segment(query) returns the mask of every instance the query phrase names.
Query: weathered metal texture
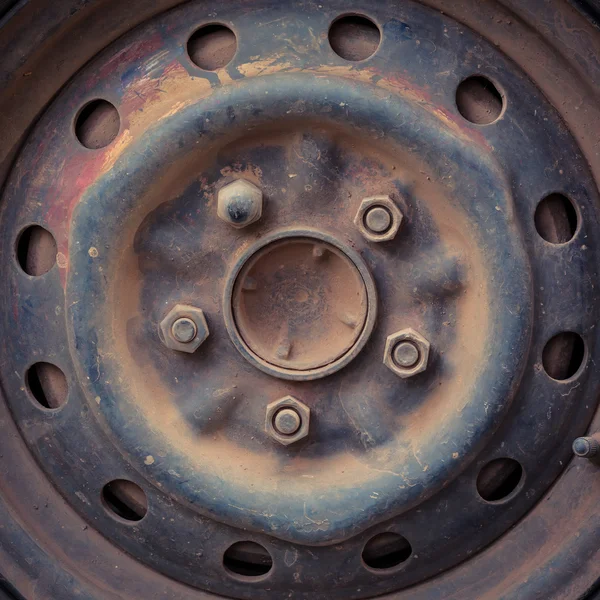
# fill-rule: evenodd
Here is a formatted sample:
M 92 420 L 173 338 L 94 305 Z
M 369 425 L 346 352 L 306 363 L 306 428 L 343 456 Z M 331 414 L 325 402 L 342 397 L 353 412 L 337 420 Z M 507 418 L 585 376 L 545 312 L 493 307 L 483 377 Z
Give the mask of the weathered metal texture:
M 53 231 L 60 252 L 57 266 L 38 279 L 25 276 L 12 258 L 3 264 L 1 384 L 12 413 L 3 417 L 2 454 L 20 458 L 2 465 L 2 504 L 21 514 L 23 498 L 36 499 L 38 510 L 53 512 L 42 530 L 27 517 L 3 519 L 0 555 L 0 569 L 30 597 L 31 572 L 48 597 L 103 597 L 93 578 L 134 597 L 207 597 L 178 583 L 237 597 L 360 598 L 404 588 L 453 566 L 494 540 L 535 505 L 568 463 L 572 438 L 583 433 L 596 407 L 598 376 L 590 368 L 596 352 L 597 191 L 576 143 L 538 90 L 492 47 L 444 15 L 418 5 L 381 3 L 369 13 L 381 26 L 384 40 L 374 59 L 355 68 L 331 53 L 323 34 L 306 45 L 306 31 L 323 33 L 343 7 L 298 4 L 283 18 L 279 7 L 235 5 L 219 19 L 234 26 L 240 48 L 231 66 L 217 73 L 202 72 L 190 63 L 184 51 L 188 35 L 207 19 L 203 4 L 189 4 L 126 38 L 78 76 L 42 119 L 16 165 L 2 198 L 2 256 L 13 256 L 15 238 L 24 225 L 35 222 Z M 265 233 L 300 227 L 322 230 L 353 248 L 372 272 L 378 289 L 380 318 L 369 341 L 350 366 L 320 381 L 288 382 L 259 371 L 234 349 L 223 322 L 223 299 L 235 261 Z M 588 488 L 592 465 L 572 463 L 545 500 L 495 546 L 454 570 L 393 597 L 532 598 L 552 589 L 557 597 L 573 598 L 579 582 L 572 583 L 571 542 L 556 525 L 557 515 L 588 527 L 578 531 L 579 557 L 596 552 L 597 519 Z M 167 303 L 200 304 L 209 316 L 212 332 L 201 352 L 189 357 L 164 349 L 156 332 Z M 464 123 L 453 104 L 457 82 L 482 69 L 500 85 L 509 105 L 499 122 L 485 129 Z M 267 196 L 260 230 L 234 230 L 215 218 L 218 186 L 242 176 L 258 184 Z M 362 198 L 382 193 L 402 198 L 407 228 L 392 244 L 369 245 L 351 223 Z M 100 95 L 118 106 L 122 128 L 114 143 L 99 152 L 80 148 L 68 132 L 79 106 Z M 380 362 L 387 335 L 412 326 L 432 342 L 431 367 L 424 376 L 403 383 Z M 537 237 L 532 216 L 538 201 L 550 191 L 564 191 L 576 201 L 582 223 L 570 245 L 550 246 Z M 264 406 L 289 393 L 308 405 L 314 418 L 308 440 L 279 450 L 264 436 Z M 577 331 L 586 340 L 586 363 L 574 379 L 560 383 L 547 377 L 540 365 L 543 344 L 559 331 Z M 56 363 L 67 375 L 70 399 L 57 413 L 30 403 L 23 381 L 26 369 L 39 359 Z M 99 500 L 103 484 L 118 477 L 137 481 L 149 496 L 149 511 L 141 522 L 126 526 L 106 514 Z M 521 462 L 526 476 L 516 494 L 503 503 L 483 503 L 473 483 L 482 465 L 501 456 Z M 397 531 L 411 541 L 414 556 L 400 568 L 380 575 L 365 569 L 359 556 L 366 541 L 380 531 Z M 240 539 L 261 542 L 273 556 L 274 569 L 253 583 L 226 575 L 220 562 L 225 548 Z M 170 578 L 166 579 L 116 550 L 104 537 Z M 95 573 L 92 578 L 79 578 L 75 555 Z M 50 548 L 77 548 L 65 559 L 52 558 Z M 58 499 L 46 476 L 78 512 Z M 10 435 L 15 418 L 20 435 Z M 594 570 L 580 576 L 590 583 Z
M 300 117 L 292 112 L 298 97 L 303 97 L 303 118 L 339 127 L 337 119 L 356 128 L 364 121 L 396 137 L 416 149 L 402 158 L 405 165 L 439 141 L 439 122 L 425 110 L 396 96 L 375 97 L 369 87 L 317 78 L 308 73 L 301 76 L 259 77 L 224 87 L 180 110 L 139 138 L 140 150 L 130 149 L 106 171 L 79 198 L 69 202 L 61 188 L 57 199 L 61 207 L 73 205 L 68 248 L 57 238 L 59 251 L 69 257 L 66 304 L 76 370 L 83 375 L 92 410 L 99 412 L 125 453 L 165 489 L 214 518 L 296 542 L 320 544 L 347 539 L 377 522 L 410 509 L 454 479 L 496 428 L 511 402 L 525 362 L 531 327 L 529 266 L 514 218 L 512 201 L 493 159 L 442 129 L 446 152 L 458 155 L 457 162 L 419 166 L 438 182 L 443 172 L 457 181 L 450 193 L 425 185 L 411 197 L 429 196 L 412 210 L 410 240 L 376 254 L 366 243 L 360 249 L 377 279 L 382 313 L 370 344 L 343 375 L 344 394 L 339 393 L 340 380 L 331 377 L 294 393 L 311 408 L 325 441 L 344 435 L 342 442 L 307 446 L 303 457 L 306 477 L 272 475 L 280 460 L 260 437 L 264 400 L 280 397 L 290 386 L 262 375 L 238 359 L 223 326 L 211 315 L 227 314 L 228 259 L 244 252 L 262 232 L 243 238 L 226 227 L 216 228 L 210 196 L 198 193 L 198 168 L 207 187 L 236 163 L 261 168 L 264 189 L 271 185 L 269 230 L 290 227 L 288 235 L 307 236 L 294 228 L 300 200 L 309 219 L 334 237 L 346 236 L 357 207 L 348 205 L 346 222 L 339 218 L 342 197 L 361 199 L 374 185 L 392 191 L 407 184 L 407 174 L 372 160 L 368 178 L 339 143 L 333 148 L 326 133 L 291 135 L 292 151 L 283 152 L 287 139 L 269 145 L 262 139 L 237 143 L 234 157 L 223 155 L 213 168 L 197 151 L 198 121 L 211 160 L 220 135 L 234 136 L 237 121 L 244 130 Z M 397 388 L 397 381 L 380 363 L 384 339 L 402 323 L 436 336 L 439 382 L 445 382 L 443 393 L 430 393 L 430 381 L 408 391 Z M 152 340 L 166 302 L 191 303 L 195 298 L 215 326 L 197 363 L 180 363 Z M 315 169 L 301 159 L 309 152 L 334 154 L 339 169 L 351 180 L 341 194 L 327 193 L 329 160 Z M 446 222 L 464 221 L 463 229 L 483 245 L 488 227 L 496 230 L 499 241 L 483 255 L 469 252 L 470 242 L 436 220 L 444 213 Z M 460 367 L 459 354 L 448 351 L 454 347 L 476 355 L 495 354 L 475 371 L 465 360 L 461 377 L 444 376 Z M 177 182 L 183 191 L 165 204 L 161 181 Z M 181 164 L 192 150 L 193 167 L 181 185 Z M 145 468 L 146 455 L 170 457 Z M 378 375 L 366 384 L 363 373 L 377 365 Z M 258 117 L 250 98 L 264 97 Z M 222 433 L 217 439 L 201 435 L 207 427 Z M 488 315 L 487 298 L 495 298 L 496 311 Z M 296 164 L 286 166 L 289 154 L 301 154 Z M 173 164 L 177 176 L 158 167 Z M 64 153 L 56 146 L 56 160 L 64 162 Z M 439 419 L 426 418 L 434 406 Z M 134 94 L 135 114 L 143 114 Z M 50 115 L 53 130 L 60 115 Z M 233 125 L 229 106 L 237 107 Z M 98 248 L 98 256 L 90 256 L 89 248 Z M 162 202 L 154 211 L 152 197 Z M 243 143 L 247 158 L 238 154 Z M 454 235 L 450 246 L 443 237 Z

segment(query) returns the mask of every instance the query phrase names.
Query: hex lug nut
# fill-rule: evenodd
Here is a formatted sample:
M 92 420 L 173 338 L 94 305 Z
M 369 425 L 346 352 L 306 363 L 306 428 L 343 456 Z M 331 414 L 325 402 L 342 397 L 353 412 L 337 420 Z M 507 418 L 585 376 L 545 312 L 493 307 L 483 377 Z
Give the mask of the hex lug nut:
M 399 208 L 393 200 L 387 195 L 366 198 L 362 200 L 357 213 L 355 217 L 354 222 L 361 234 L 370 242 L 381 242 L 393 240 L 400 228 L 404 220 L 404 216 Z
M 428 340 L 412 328 L 408 328 L 392 334 L 387 338 L 384 351 L 383 362 L 388 368 L 401 378 L 407 378 L 412 377 L 426 370 L 428 364 L 430 351 L 430 344 Z
M 276 441 L 286 446 L 299 441 L 307 436 L 309 432 L 310 410 L 307 406 L 292 396 L 286 396 L 269 404 L 266 411 L 265 432 Z
M 597 463 L 600 463 L 600 433 L 597 433 L 591 436 L 581 437 L 575 439 L 572 445 L 573 452 L 577 457 L 585 458 Z
M 263 205 L 263 195 L 261 190 L 251 182 L 240 179 L 226 185 L 219 190 L 217 201 L 217 213 L 218 217 L 236 229 L 241 229 L 255 222 L 261 218 Z
M 161 340 L 166 347 L 170 349 L 188 353 L 194 353 L 199 347 L 209 337 L 209 331 L 206 319 L 202 310 L 193 306 L 181 304 L 176 304 L 163 319 L 159 326 L 159 335 Z

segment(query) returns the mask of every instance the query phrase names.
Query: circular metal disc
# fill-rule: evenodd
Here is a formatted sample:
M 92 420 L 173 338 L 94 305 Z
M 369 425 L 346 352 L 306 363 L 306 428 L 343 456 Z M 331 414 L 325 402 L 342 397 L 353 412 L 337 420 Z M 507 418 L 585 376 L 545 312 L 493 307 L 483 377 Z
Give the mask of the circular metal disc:
M 13 553 L 0 559 L 2 577 L 35 577 L 46 596 L 97 598 L 118 594 L 149 598 L 164 590 L 165 597 L 360 599 L 388 594 L 399 599 L 497 597 L 549 597 L 563 585 L 580 597 L 590 578 L 558 564 L 560 544 L 591 557 L 597 548 L 596 505 L 588 499 L 590 463 L 572 458 L 572 440 L 584 434 L 596 411 L 600 377 L 592 367 L 598 360 L 599 166 L 593 141 L 570 108 L 576 99 L 590 124 L 596 122 L 582 82 L 567 67 L 559 85 L 534 81 L 537 37 L 519 56 L 506 56 L 531 34 L 522 25 L 535 17 L 552 29 L 557 22 L 544 12 L 554 2 L 498 9 L 492 23 L 487 6 L 438 8 L 433 3 L 380 2 L 361 17 L 341 1 L 315 6 L 261 2 L 254 5 L 233 1 L 208 14 L 206 4 L 194 1 L 159 14 L 116 19 L 117 23 L 153 17 L 115 41 L 83 68 L 70 56 L 73 77 L 35 123 L 17 156 L 16 123 L 6 128 L 3 156 L 16 156 L 2 191 L 0 253 L 2 360 L 0 364 L 2 438 L 0 456 L 12 456 L 0 469 L 0 546 Z M 177 306 L 192 307 L 202 318 L 202 335 L 193 354 L 168 346 L 161 326 Z M 232 226 L 220 212 L 220 191 L 240 180 L 251 193 L 244 226 Z M 355 225 L 365 200 L 384 197 L 393 211 L 371 208 L 360 222 L 376 233 L 389 231 L 386 214 L 400 224 L 392 236 L 373 239 Z M 570 11 L 571 24 L 558 32 L 589 31 Z M 588 45 L 551 35 L 584 56 Z M 182 345 L 191 336 L 188 325 L 171 332 Z M 566 51 L 543 70 L 555 82 L 554 64 L 569 59 Z M 525 578 L 522 554 L 531 556 L 533 572 Z M 18 99 L 22 76 L 6 93 Z M 22 114 L 37 114 L 32 99 Z M 94 22 L 84 6 L 80 22 Z M 559 516 L 577 533 L 562 531 Z

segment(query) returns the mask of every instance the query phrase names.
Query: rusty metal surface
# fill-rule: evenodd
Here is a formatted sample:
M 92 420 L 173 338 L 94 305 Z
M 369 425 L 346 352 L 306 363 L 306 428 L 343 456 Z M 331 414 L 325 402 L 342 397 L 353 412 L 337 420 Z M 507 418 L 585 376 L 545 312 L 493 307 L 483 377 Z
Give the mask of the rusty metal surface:
M 42 576 L 43 597 L 105 597 L 93 581 L 111 581 L 131 597 L 206 597 L 180 584 L 234 597 L 361 598 L 400 589 L 439 575 L 393 598 L 535 598 L 551 588 L 556 598 L 576 598 L 598 573 L 584 564 L 575 577 L 570 544 L 579 544 L 578 559 L 593 556 L 595 524 L 588 484 L 577 483 L 594 475 L 593 466 L 569 462 L 571 439 L 585 432 L 595 410 L 599 379 L 592 367 L 596 351 L 597 191 L 592 175 L 598 164 L 580 152 L 594 142 L 571 136 L 560 115 L 515 65 L 470 30 L 426 6 L 383 2 L 368 12 L 381 26 L 384 39 L 373 60 L 356 67 L 333 55 L 323 34 L 306 43 L 305 32 L 325 32 L 342 7 L 295 4 L 292 17 L 267 2 L 236 6 L 218 16 L 236 30 L 239 47 L 231 65 L 215 73 L 198 70 L 183 51 L 188 36 L 206 20 L 204 4 L 192 3 L 156 19 L 117 43 L 73 80 L 36 126 L 11 173 L 2 198 L 2 256 L 12 257 L 22 227 L 36 222 L 51 230 L 58 245 L 57 265 L 39 278 L 24 276 L 14 258 L 3 263 L 1 382 L 10 412 L 2 417 L 4 455 L 24 457 L 2 466 L 2 501 L 20 513 L 15 496 L 47 499 L 35 506 L 58 516 L 42 530 L 23 517 L 7 519 L 2 540 L 19 540 L 20 548 L 0 549 L 0 568 L 31 597 L 28 556 L 36 556 L 34 572 L 55 572 L 54 583 Z M 317 381 L 293 381 L 259 369 L 232 345 L 224 319 L 237 275 L 234 264 L 281 230 L 309 240 L 312 229 L 352 249 L 373 275 L 379 298 L 377 324 L 351 363 Z M 499 122 L 485 129 L 468 123 L 457 113 L 452 94 L 462 78 L 485 69 L 506 95 L 508 106 Z M 212 334 L 194 355 L 174 354 L 160 340 L 157 327 L 167 310 L 179 303 L 202 306 Z M 538 200 L 556 190 L 575 198 L 581 222 L 572 243 L 553 247 L 537 237 L 533 216 Z M 119 106 L 120 128 L 116 139 L 104 149 L 90 150 L 77 145 L 70 126 L 79 108 L 99 96 Z M 411 326 L 431 341 L 430 368 L 404 383 L 381 362 L 387 336 Z M 264 438 L 264 415 L 267 404 L 290 393 L 311 410 L 310 436 L 288 448 Z M 217 219 L 217 191 L 240 177 L 260 187 L 265 197 L 261 219 L 240 231 Z M 407 217 L 395 241 L 372 245 L 353 222 L 363 198 L 389 194 Z M 54 362 L 68 375 L 69 399 L 59 412 L 42 411 L 28 399 L 22 375 L 39 360 Z M 541 365 L 543 344 L 561 330 L 581 333 L 586 345 L 585 363 L 573 378 L 561 383 L 548 378 Z M 114 520 L 97 500 L 106 481 L 120 478 L 135 480 L 148 495 L 148 515 L 133 527 Z M 473 485 L 479 471 L 490 459 L 517 458 L 526 474 L 515 494 L 501 504 L 481 502 Z M 364 568 L 359 556 L 366 541 L 379 532 L 401 532 L 412 543 L 413 557 L 394 572 L 374 573 Z M 251 582 L 224 573 L 220 557 L 236 541 L 257 541 L 270 550 L 275 566 L 268 576 Z M 42 551 L 65 540 L 94 574 L 79 580 L 72 557 Z M 569 513 L 568 523 L 588 522 L 572 543 L 555 521 Z M 485 547 L 518 521 L 518 526 L 476 557 L 438 576 Z M 41 469 L 29 462 L 30 479 L 19 478 L 30 451 Z M 46 476 L 67 502 L 55 497 Z M 71 563 L 64 575 L 55 561 Z M 108 569 L 117 560 L 123 573 Z M 335 592 L 322 586 L 335 579 Z

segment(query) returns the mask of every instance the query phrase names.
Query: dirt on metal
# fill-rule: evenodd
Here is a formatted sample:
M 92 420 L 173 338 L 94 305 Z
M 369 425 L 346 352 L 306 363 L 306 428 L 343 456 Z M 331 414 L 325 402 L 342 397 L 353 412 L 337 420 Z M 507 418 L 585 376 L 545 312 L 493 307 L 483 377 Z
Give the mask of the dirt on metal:
M 229 484 L 242 482 L 249 499 L 258 489 L 271 499 L 288 493 L 308 501 L 332 489 L 351 490 L 379 479 L 383 472 L 397 477 L 399 494 L 408 493 L 414 483 L 389 466 L 399 456 L 385 448 L 391 438 L 403 440 L 406 462 L 420 456 L 422 447 L 444 439 L 439 427 L 465 411 L 478 366 L 489 349 L 486 336 L 497 314 L 487 283 L 499 275 L 490 271 L 479 241 L 472 237 L 471 222 L 452 194 L 452 177 L 437 181 L 426 160 L 418 160 L 404 147 L 386 147 L 375 127 L 366 138 L 307 119 L 304 99 L 298 96 L 288 131 L 272 128 L 250 133 L 231 144 L 214 144 L 208 139 L 178 163 L 165 163 L 164 174 L 140 194 L 117 239 L 84 240 L 90 263 L 107 277 L 105 315 L 97 314 L 97 328 L 108 331 L 97 347 L 98 370 L 91 379 L 119 385 L 124 403 L 133 406 L 128 426 L 136 419 L 148 428 L 140 446 L 125 448 L 136 469 L 159 487 L 174 485 L 169 501 L 183 503 L 198 522 L 215 515 L 185 495 L 187 475 L 203 474 Z M 348 391 L 354 383 L 300 383 L 270 380 L 228 350 L 230 341 L 222 324 L 222 291 L 231 263 L 249 242 L 215 221 L 217 189 L 236 178 L 246 178 L 266 191 L 269 227 L 288 227 L 298 222 L 298 203 L 303 202 L 302 219 L 332 231 L 362 253 L 385 287 L 385 306 L 402 307 L 382 318 L 381 331 L 391 332 L 405 325 L 432 326 L 446 345 L 437 344 L 434 365 L 445 367 L 433 376 L 424 401 L 412 403 L 409 395 L 396 404 L 398 382 L 370 371 L 364 396 L 377 399 L 367 406 L 348 403 Z M 308 369 L 334 359 L 354 342 L 366 305 L 360 281 L 342 256 L 325 274 L 310 267 L 324 257 L 305 244 L 287 244 L 253 262 L 243 274 L 241 289 L 247 292 L 237 319 L 248 341 L 266 360 Z M 83 118 L 78 136 L 85 148 L 101 148 L 114 139 L 114 144 L 92 156 L 79 155 L 63 169 L 36 173 L 36 186 L 48 195 L 47 225 L 56 235 L 57 248 L 46 238 L 33 239 L 26 263 L 36 276 L 52 267 L 56 252 L 63 287 L 73 274 L 68 258 L 76 252 L 70 228 L 79 205 L 90 201 L 87 190 L 145 146 L 148 134 L 178 113 L 215 94 L 215 79 L 194 76 L 177 60 L 155 77 L 151 70 L 129 87 L 116 119 L 108 107 Z M 600 174 L 597 152 L 599 107 L 592 99 L 600 86 L 600 77 L 583 57 L 598 46 L 578 14 L 570 9 L 509 3 L 426 2 L 485 35 L 523 67 L 553 103 L 573 133 L 597 178 Z M 514 529 L 463 567 L 441 574 L 435 582 L 452 598 L 493 598 L 509 593 L 525 598 L 539 581 L 557 576 L 561 547 L 573 554 L 582 550 L 567 535 L 575 530 L 583 548 L 594 514 L 584 465 L 572 465 L 544 500 Z M 79 20 L 88 33 L 80 54 L 64 47 L 62 60 L 41 51 L 18 64 L 0 99 L 0 115 L 14 115 L 9 106 L 21 102 L 19 114 L 4 120 L 0 175 L 5 172 L 29 123 L 67 78 L 110 40 L 91 42 L 104 29 L 116 37 L 133 24 L 172 4 L 163 0 L 150 10 L 112 4 L 104 22 L 84 7 Z M 403 206 L 413 226 L 424 218 L 427 228 L 409 230 L 408 235 L 434 231 L 437 238 L 427 261 L 414 256 L 398 241 L 403 254 L 387 262 L 383 251 L 355 240 L 351 220 L 322 208 L 337 202 L 351 216 L 363 196 L 397 192 L 396 181 L 408 182 L 415 205 Z M 297 393 L 319 418 L 319 435 L 342 425 L 347 452 L 304 446 L 296 454 L 276 453 L 262 440 L 264 401 L 282 393 Z M 383 79 L 376 63 L 309 66 L 319 78 L 338 77 L 373 85 L 379 99 L 398 93 L 436 116 L 453 135 L 485 153 L 492 149 L 484 134 L 474 131 L 426 89 L 414 87 L 401 71 Z M 238 50 L 235 35 L 220 26 L 209 26 L 203 35 L 192 36 L 188 48 L 191 61 L 234 90 L 244 84 L 237 77 L 293 76 L 304 71 L 283 53 L 237 65 L 235 73 L 222 69 Z M 81 567 L 57 542 L 63 529 L 83 538 L 80 559 L 88 562 L 99 588 L 121 579 L 114 573 L 113 546 L 61 502 L 48 501 L 56 520 L 45 533 L 36 525 L 39 542 L 76 570 Z M 154 343 L 155 327 L 173 299 L 199 303 L 209 316 L 211 337 L 203 352 L 183 358 Z M 381 31 L 351 22 L 328 36 L 335 53 L 355 63 L 366 59 L 379 47 Z M 461 112 L 471 122 L 483 125 L 499 114 L 498 96 L 475 85 L 456 101 Z M 133 44 L 96 75 L 99 82 L 150 47 L 159 52 L 164 41 L 159 34 Z M 555 244 L 571 234 L 562 206 L 553 203 L 539 218 Z M 164 580 L 157 573 L 122 554 L 123 586 L 142 579 L 158 589 Z M 112 412 L 122 409 L 112 396 L 89 397 L 91 411 L 118 445 L 125 442 L 106 425 Z M 267 503 L 260 512 L 230 503 L 246 533 L 273 508 Z M 288 529 L 268 532 L 287 540 L 295 527 L 327 532 L 331 523 L 306 515 Z M 37 492 L 48 498 L 56 494 L 34 463 L 24 462 Z M 580 597 L 584 583 L 556 582 L 556 598 Z M 573 350 L 562 343 L 548 360 L 567 369 Z M 41 386 L 67 395 L 55 373 L 40 371 Z M 126 484 L 119 493 L 145 511 L 144 497 Z M 432 591 L 416 585 L 401 593 L 406 600 L 422 600 Z M 375 337 L 358 360 L 378 355 L 383 338 Z M 166 468 L 174 455 L 187 457 L 186 469 Z M 195 591 L 172 580 L 180 598 L 196 597 Z M 22 497 L 14 496 L 10 484 L 3 495 L 21 512 Z M 242 542 L 237 554 L 270 557 Z M 287 49 L 302 55 L 306 48 L 290 35 Z M 447 463 L 464 459 L 459 450 L 447 447 Z M 80 510 L 88 510 L 90 498 L 77 489 Z M 295 564 L 298 554 L 285 550 L 285 567 Z M 30 419 L 26 431 L 48 433 Z M 1 477 L 20 481 L 7 464 Z M 500 465 L 489 480 L 503 478 L 506 465 Z M 556 525 L 556 514 L 564 515 L 569 531 Z M 326 173 L 327 187 L 321 187 L 314 173 Z M 536 18 L 545 23 L 540 34 L 531 28 Z M 264 166 L 279 160 L 281 174 Z M 288 325 L 302 322 L 294 338 Z M 597 553 L 597 545 L 586 545 L 588 556 Z M 20 53 L 3 53 L 5 63 Z M 593 578 L 584 565 L 582 580 Z M 400 279 L 409 272 L 411 286 Z M 118 369 L 100 370 L 116 362 Z M 25 578 L 16 569 L 8 575 Z
M 352 347 L 363 329 L 367 314 L 367 297 L 364 283 L 352 262 L 337 249 L 325 243 L 305 239 L 276 243 L 259 253 L 239 274 L 234 299 L 235 319 L 247 344 L 259 355 L 270 363 L 300 370 L 307 370 L 323 366 L 337 359 Z

